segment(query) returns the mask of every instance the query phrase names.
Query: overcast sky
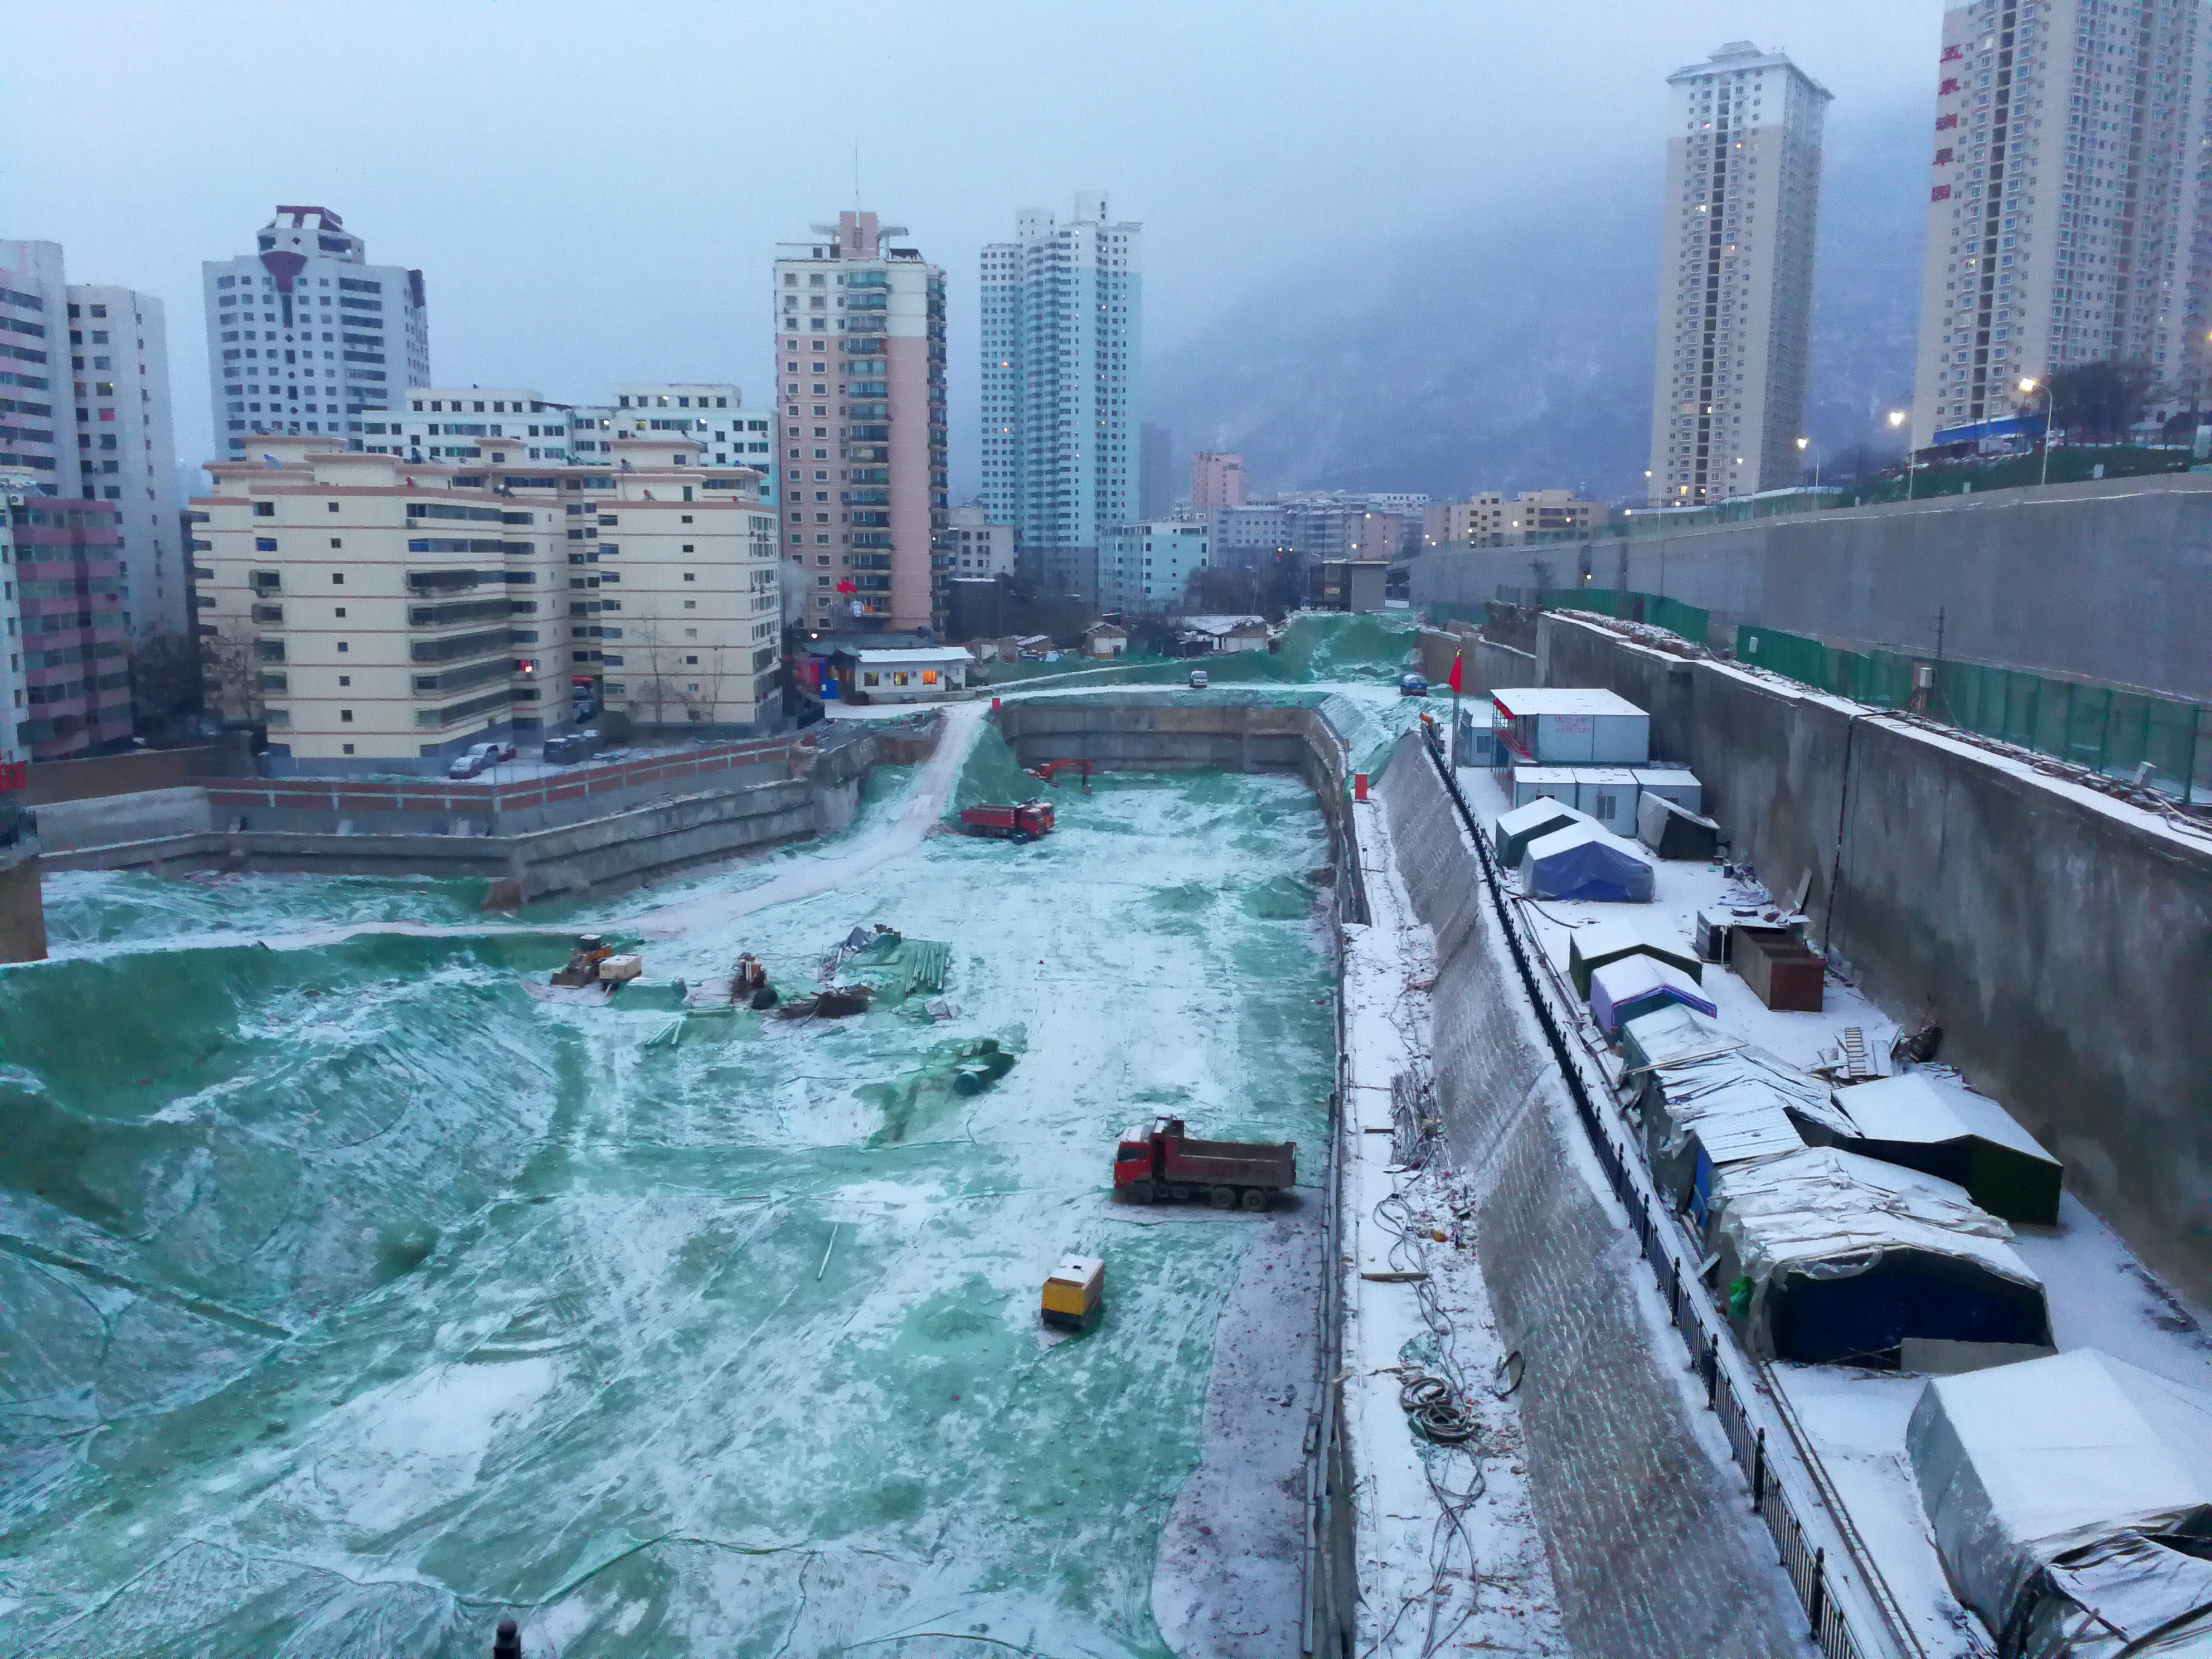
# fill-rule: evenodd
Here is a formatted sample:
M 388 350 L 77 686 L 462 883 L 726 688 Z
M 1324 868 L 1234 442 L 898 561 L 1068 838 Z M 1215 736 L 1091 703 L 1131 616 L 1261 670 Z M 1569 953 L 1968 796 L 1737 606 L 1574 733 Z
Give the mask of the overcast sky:
M 330 206 L 382 261 L 425 270 L 434 373 L 441 382 L 530 386 L 561 400 L 596 401 L 617 380 L 734 380 L 765 404 L 768 263 L 773 246 L 856 200 L 879 211 L 950 273 L 955 483 L 973 476 L 975 258 L 1024 204 L 1066 210 L 1078 188 L 1105 189 L 1113 214 L 1145 223 L 1147 347 L 1158 358 L 1263 282 L 1370 245 L 1389 258 L 1473 208 L 1560 191 L 1563 216 L 1593 191 L 1656 191 L 1662 155 L 1665 76 L 1732 38 L 1784 49 L 1836 95 L 1830 126 L 1908 118 L 1932 100 L 1941 0 L 1588 0 L 1302 3 L 1300 0 L 918 0 L 817 4 L 662 0 L 382 0 L 374 7 L 189 0 L 8 0 L 8 51 L 0 57 L 0 235 L 61 241 L 71 277 L 149 289 L 167 302 L 179 450 L 198 460 L 210 441 L 198 262 L 246 252 L 277 202 Z

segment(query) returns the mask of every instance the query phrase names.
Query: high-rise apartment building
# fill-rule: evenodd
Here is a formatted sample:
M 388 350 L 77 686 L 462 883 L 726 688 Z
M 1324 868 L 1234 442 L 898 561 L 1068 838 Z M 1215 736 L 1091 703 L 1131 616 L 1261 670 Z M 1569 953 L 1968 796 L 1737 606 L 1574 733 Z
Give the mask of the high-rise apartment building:
M 1019 212 L 1015 241 L 986 245 L 981 255 L 981 498 L 992 521 L 1014 524 L 1034 574 L 1051 591 L 1093 600 L 1099 596 L 1098 548 L 1104 528 L 1137 519 L 1139 485 L 1141 297 L 1140 225 L 1109 222 L 1103 194 L 1081 192 L 1071 222 L 1060 224 L 1043 209 Z
M 265 460 L 211 463 L 215 493 L 199 499 L 209 698 L 224 714 L 265 721 L 271 744 L 320 771 L 371 770 L 443 757 L 488 736 L 540 736 L 568 719 L 574 689 L 641 725 L 726 735 L 755 732 L 778 719 L 781 601 L 774 515 L 753 496 L 750 471 L 714 471 L 689 434 L 614 438 L 611 465 L 571 465 L 529 459 L 527 438 L 483 437 L 475 455 L 433 461 L 347 451 L 338 437 L 269 436 Z
M 1245 505 L 1247 499 L 1247 481 L 1243 457 L 1238 454 L 1200 451 L 1193 455 L 1190 476 L 1190 510 L 1195 517 L 1206 518 L 1218 507 Z
M 2121 358 L 2146 363 L 2170 387 L 2196 391 L 2205 357 L 2212 185 L 2199 160 L 2208 118 L 2206 16 L 2194 0 L 1977 0 L 1944 13 L 1912 428 L 1916 447 L 2042 406 L 2019 382 L 2092 361 Z
M 1696 505 L 1796 483 L 1801 470 L 1822 133 L 1829 94 L 1781 54 L 1740 40 L 1672 75 L 1658 332 L 1648 496 L 1653 505 Z
M 902 228 L 881 226 L 874 212 L 846 211 L 805 242 L 780 244 L 773 270 L 772 308 L 781 411 L 779 492 L 786 577 L 793 620 L 809 627 L 853 631 L 908 630 L 943 626 L 939 546 L 949 511 L 945 398 L 945 310 L 944 274 L 913 248 L 884 246 L 884 239 L 908 234 Z
M 426 302 L 421 270 L 367 263 L 363 240 L 346 231 L 338 216 L 320 206 L 282 206 L 258 234 L 257 252 L 203 264 L 213 431 L 225 457 L 250 458 L 252 434 L 268 433 L 336 434 L 359 448 L 366 418 L 392 409 L 404 387 L 431 383 Z
M 125 488 L 148 488 L 147 451 L 123 447 L 126 431 L 143 440 L 150 417 L 123 390 L 151 396 L 144 380 L 126 378 L 111 362 L 137 351 L 136 334 L 102 352 L 73 342 L 85 319 L 73 319 L 60 246 L 46 241 L 0 241 L 0 470 L 28 484 L 10 489 L 0 509 L 9 516 L 10 563 L 3 579 L 12 584 L 19 633 L 9 642 L 11 675 L 21 674 L 21 707 L 5 711 L 17 750 L 39 761 L 76 757 L 125 744 L 133 727 L 128 659 L 133 622 L 125 534 L 126 513 L 146 532 L 144 556 L 166 557 L 168 592 L 179 592 L 184 578 L 179 520 L 147 527 L 143 499 L 124 500 Z M 94 356 L 111 359 L 106 375 L 86 366 Z M 158 471 L 168 476 L 173 455 L 159 457 Z M 118 462 L 113 475 L 101 470 L 102 457 Z M 153 571 L 143 570 L 140 579 L 153 591 Z
M 1139 518 L 1153 519 L 1167 516 L 1173 507 L 1172 431 L 1168 427 L 1144 422 L 1139 426 Z
M 361 446 L 367 453 L 395 455 L 411 461 L 466 460 L 477 458 L 486 439 L 518 442 L 522 459 L 566 462 L 574 458 L 572 408 L 527 388 L 481 387 L 442 388 L 425 386 L 406 388 L 404 396 L 388 410 L 374 411 L 363 423 Z

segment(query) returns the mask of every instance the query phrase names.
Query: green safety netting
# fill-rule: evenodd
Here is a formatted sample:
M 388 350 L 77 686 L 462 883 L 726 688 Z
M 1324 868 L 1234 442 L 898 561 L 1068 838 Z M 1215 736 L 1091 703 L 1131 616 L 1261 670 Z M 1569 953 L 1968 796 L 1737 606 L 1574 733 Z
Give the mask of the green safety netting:
M 540 1002 L 524 991 L 565 958 L 566 938 L 358 935 L 300 948 L 164 948 L 164 933 L 288 940 L 304 926 L 360 915 L 360 890 L 305 877 L 222 889 L 219 904 L 120 939 L 112 888 L 52 896 L 61 960 L 0 972 L 0 1650 L 27 1655 L 480 1656 L 496 1617 L 514 1613 L 538 1652 L 970 1654 L 980 1638 L 1021 1652 L 1158 1656 L 1149 1591 L 1160 1523 L 1195 1460 L 1214 1316 L 1253 1234 L 1233 1225 L 1123 1224 L 1102 1201 L 1113 1136 L 1128 1117 L 1170 1108 L 1220 1133 L 1321 1145 L 1330 1077 L 1329 976 L 1304 874 L 1327 857 L 1322 821 L 1294 780 L 1206 775 L 1107 779 L 1060 796 L 1060 832 L 1030 848 L 938 836 L 834 892 L 642 944 L 653 979 L 703 981 L 750 948 L 780 985 L 801 984 L 858 916 L 951 944 L 951 1019 L 925 1024 L 889 1012 L 798 1028 L 731 1015 L 714 1040 L 656 1046 L 668 1008 Z M 1042 1273 L 1070 1249 L 1109 1259 L 1108 1317 L 1089 1337 L 1047 1346 L 1034 1322 Z M 469 916 L 467 885 L 400 884 L 373 899 L 426 919 Z M 706 897 L 762 877 L 742 866 L 653 890 Z M 1018 1045 L 1018 1063 L 967 1092 L 947 1079 Z M 897 806 L 878 801 L 840 842 L 872 835 Z M 620 905 L 562 922 L 611 928 Z

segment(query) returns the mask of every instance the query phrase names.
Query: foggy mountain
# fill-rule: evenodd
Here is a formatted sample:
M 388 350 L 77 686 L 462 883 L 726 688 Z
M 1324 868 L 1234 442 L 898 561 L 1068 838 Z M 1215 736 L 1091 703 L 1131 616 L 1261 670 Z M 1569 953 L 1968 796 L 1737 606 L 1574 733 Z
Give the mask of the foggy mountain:
M 1638 173 L 1632 189 L 1545 190 L 1548 210 L 1529 203 L 1468 213 L 1425 240 L 1352 265 L 1300 271 L 1243 302 L 1147 368 L 1146 418 L 1172 428 L 1178 492 L 1189 451 L 1213 447 L 1243 453 L 1255 491 L 1286 488 L 1406 489 L 1442 496 L 1564 486 L 1604 499 L 1642 499 L 1656 344 L 1657 214 L 1656 180 Z M 1917 106 L 1893 120 L 1829 130 L 1821 206 L 1808 424 L 1825 455 L 1860 441 L 1902 451 L 1882 417 L 1910 398 L 1924 222 L 1926 127 Z

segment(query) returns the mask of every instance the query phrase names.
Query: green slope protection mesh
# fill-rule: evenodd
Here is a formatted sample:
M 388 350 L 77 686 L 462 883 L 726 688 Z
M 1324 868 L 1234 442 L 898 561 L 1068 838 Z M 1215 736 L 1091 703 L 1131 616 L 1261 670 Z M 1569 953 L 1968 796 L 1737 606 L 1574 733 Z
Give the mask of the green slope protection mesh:
M 665 999 L 586 1006 L 526 994 L 563 956 L 560 939 L 362 936 L 300 949 L 140 944 L 0 973 L 0 1653 L 451 1659 L 482 1655 L 498 1617 L 519 1617 L 533 1650 L 569 1655 L 1164 1655 L 1149 1604 L 1160 1524 L 1195 1461 L 1215 1317 L 1255 1231 L 1239 1217 L 1117 1210 L 1104 1200 L 1114 1135 L 1127 1121 L 1172 1109 L 1212 1133 L 1299 1141 L 1302 1176 L 1317 1176 L 1330 1076 L 1329 972 L 1304 875 L 1327 855 L 1320 816 L 1287 778 L 1115 777 L 1059 796 L 1060 832 L 1030 847 L 939 836 L 838 891 L 643 943 L 652 978 L 706 980 L 749 948 L 791 988 L 857 922 L 952 943 L 945 995 L 959 1013 L 930 1026 L 892 1011 L 799 1025 L 726 1015 L 667 1047 Z M 1091 1334 L 1054 1344 L 1036 1322 L 1042 1273 L 1078 1249 L 1108 1260 L 1107 1316 Z M 307 917 L 350 915 L 361 895 L 298 877 L 279 896 L 234 888 L 221 925 L 279 944 Z M 1017 1062 L 969 1093 L 951 1082 L 988 1037 Z

